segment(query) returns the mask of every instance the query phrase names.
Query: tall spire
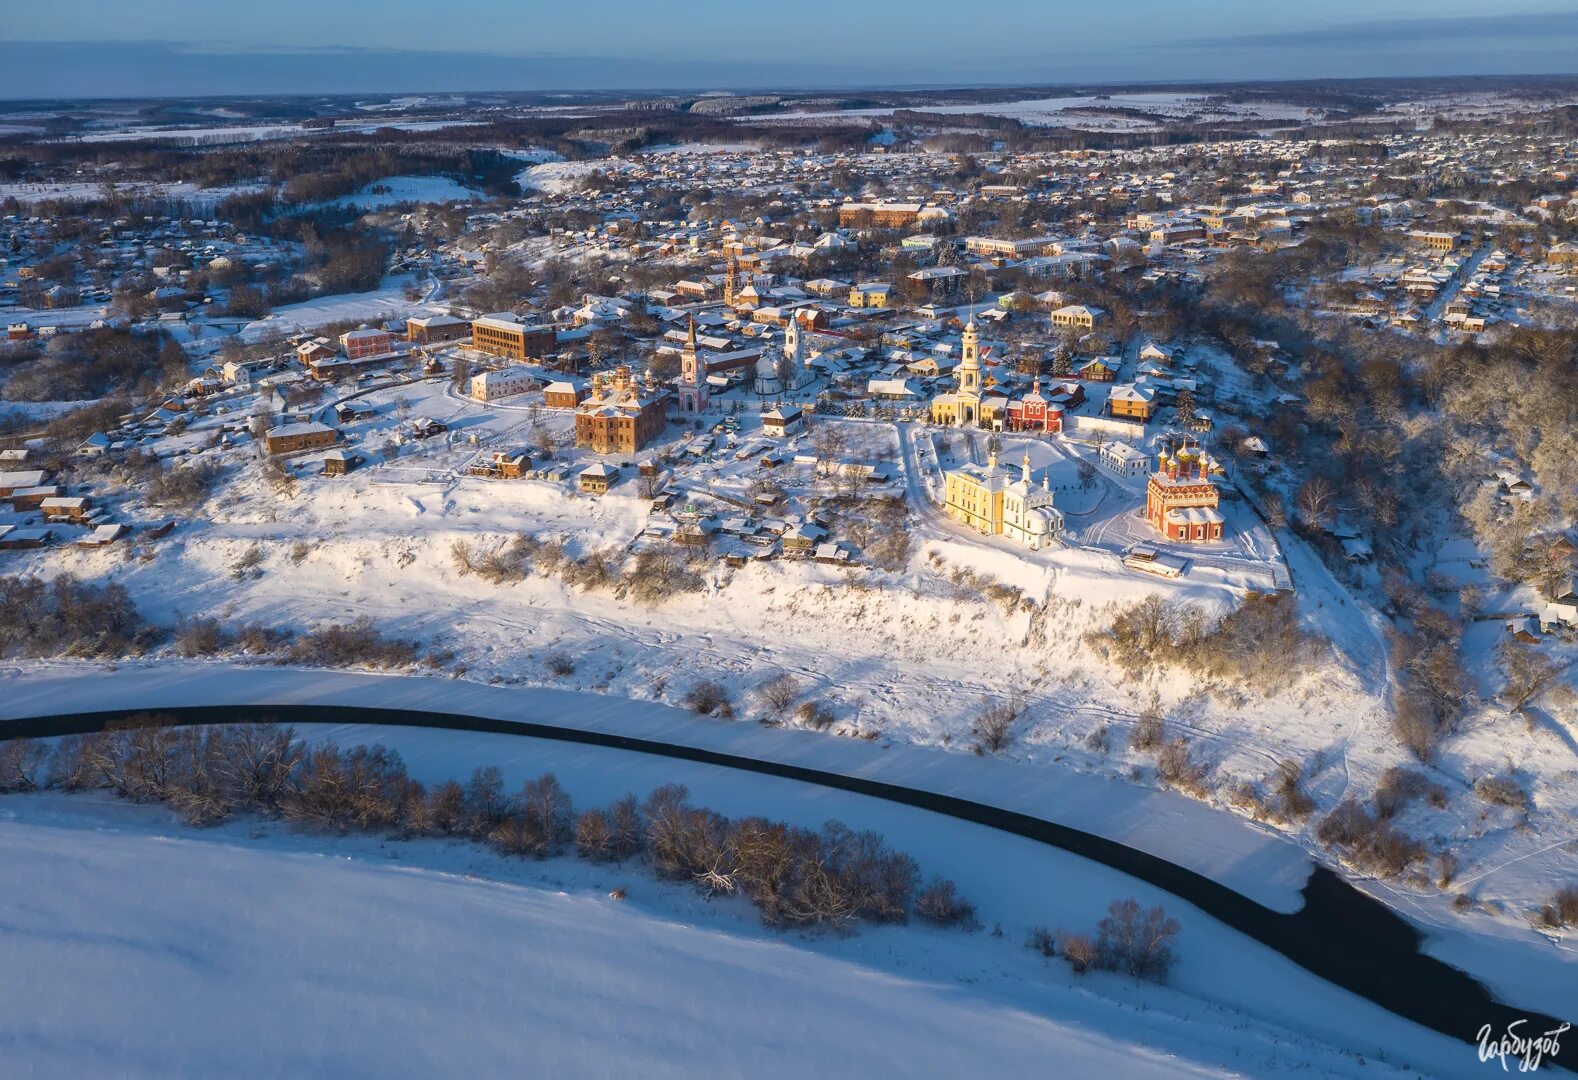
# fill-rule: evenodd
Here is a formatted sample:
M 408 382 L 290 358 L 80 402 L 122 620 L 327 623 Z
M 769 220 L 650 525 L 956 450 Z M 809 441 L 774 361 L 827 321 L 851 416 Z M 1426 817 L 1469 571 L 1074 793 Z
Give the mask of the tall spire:
M 692 313 L 689 317 L 688 333 L 686 346 L 690 351 L 694 352 L 696 348 L 696 332 L 694 315 Z
M 1032 480 L 1030 454 L 1027 447 L 1023 456 L 1022 471 L 1022 479 L 1027 488 L 1031 485 Z

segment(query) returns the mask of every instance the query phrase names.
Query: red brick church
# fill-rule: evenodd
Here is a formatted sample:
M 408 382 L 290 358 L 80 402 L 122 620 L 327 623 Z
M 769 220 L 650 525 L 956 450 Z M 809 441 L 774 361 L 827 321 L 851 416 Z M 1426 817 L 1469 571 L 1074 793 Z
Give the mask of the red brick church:
M 1221 541 L 1224 536 L 1224 519 L 1219 510 L 1220 492 L 1210 478 L 1206 456 L 1201 448 L 1186 442 L 1181 447 L 1164 449 L 1158 457 L 1157 470 L 1150 475 L 1147 487 L 1146 519 L 1170 541 L 1190 543 Z

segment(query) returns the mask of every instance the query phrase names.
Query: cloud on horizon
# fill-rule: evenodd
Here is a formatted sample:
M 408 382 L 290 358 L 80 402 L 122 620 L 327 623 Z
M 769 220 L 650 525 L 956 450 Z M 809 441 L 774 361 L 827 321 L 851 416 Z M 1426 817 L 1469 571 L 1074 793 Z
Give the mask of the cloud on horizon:
M 1189 40 L 1186 44 L 1222 48 L 1312 48 L 1363 45 L 1385 49 L 1445 41 L 1526 40 L 1548 43 L 1552 37 L 1578 37 L 1578 11 L 1572 12 L 1516 12 L 1488 15 L 1380 19 L 1293 30 L 1204 37 Z

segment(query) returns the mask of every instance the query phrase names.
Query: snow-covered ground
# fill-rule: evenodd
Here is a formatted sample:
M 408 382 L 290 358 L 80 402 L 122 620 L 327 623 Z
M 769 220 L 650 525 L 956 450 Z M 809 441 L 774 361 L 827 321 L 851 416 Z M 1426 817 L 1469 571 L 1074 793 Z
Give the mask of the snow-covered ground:
M 1219 611 L 1234 603 L 1248 577 L 1208 565 L 1173 583 L 1123 569 L 1114 549 L 1057 548 L 1031 553 L 930 515 L 913 518 L 909 559 L 897 570 L 850 569 L 795 560 L 711 566 L 703 589 L 648 608 L 610 590 L 580 591 L 545 573 L 500 586 L 458 571 L 451 549 L 458 540 L 487 551 L 521 531 L 564 539 L 573 553 L 630 547 L 649 523 L 648 505 L 628 479 L 600 498 L 575 493 L 573 480 L 492 482 L 460 475 L 479 452 L 533 443 L 539 422 L 556 437 L 573 470 L 590 458 L 563 448 L 567 414 L 536 417 L 525 404 L 484 408 L 456 399 L 443 383 L 423 383 L 363 397 L 378 413 L 346 430 L 369 464 L 344 479 L 322 479 L 308 457 L 293 501 L 273 495 L 254 465 L 234 463 L 223 489 L 145 559 L 70 548 L 4 554 L 5 573 L 77 574 L 124 584 L 149 618 L 166 625 L 197 614 L 287 628 L 370 615 L 386 632 L 450 651 L 467 681 L 589 690 L 620 698 L 677 703 L 699 679 L 722 681 L 745 718 L 769 719 L 752 688 L 784 672 L 836 717 L 830 734 L 955 751 L 943 760 L 968 761 L 982 704 L 1017 694 L 1026 707 L 1006 756 L 1055 789 L 1057 775 L 1087 772 L 1155 788 L 1153 756 L 1127 745 L 1136 720 L 1156 694 L 1171 736 L 1183 736 L 1207 772 L 1211 804 L 1226 809 L 1235 782 L 1268 783 L 1284 760 L 1300 764 L 1315 814 L 1279 828 L 1318 857 L 1314 824 L 1344 797 L 1369 798 L 1388 766 L 1411 764 L 1389 729 L 1385 639 L 1375 613 L 1354 600 L 1301 541 L 1288 542 L 1286 554 L 1304 620 L 1332 642 L 1314 673 L 1269 697 L 1171 669 L 1131 678 L 1099 661 L 1082 643 L 1087 632 L 1109 626 L 1115 606 L 1155 594 Z M 1511 960 L 1497 985 L 1516 984 L 1526 957 L 1573 971 L 1574 945 L 1531 929 L 1527 916 L 1573 875 L 1578 797 L 1570 745 L 1549 725 L 1530 732 L 1511 717 L 1478 725 L 1449 741 L 1432 779 L 1447 792 L 1444 806 L 1417 800 L 1395 822 L 1408 834 L 1460 857 L 1456 883 L 1442 889 L 1424 872 L 1402 887 L 1360 881 L 1432 933 L 1435 948 L 1489 940 Z M 740 491 L 753 467 L 722 451 L 687 468 L 683 481 L 694 490 Z M 1474 780 L 1512 767 L 1534 796 L 1529 815 L 1484 805 L 1471 791 Z M 450 436 L 407 446 L 391 461 L 382 452 L 403 411 L 450 422 Z M 295 326 L 370 315 L 364 295 L 299 313 Z M 859 451 L 895 457 L 892 426 L 849 423 L 850 431 L 870 435 Z M 122 520 L 148 520 L 154 513 L 105 495 Z M 554 675 L 548 663 L 557 653 L 574 657 L 574 672 Z M 808 466 L 781 466 L 783 483 Z M 256 547 L 255 568 L 234 570 Z M 1473 902 L 1465 913 L 1452 906 L 1460 894 Z
M 1089 130 L 1128 130 L 1154 128 L 1171 120 L 1193 115 L 1222 120 L 1260 119 L 1284 121 L 1309 121 L 1316 113 L 1306 108 L 1278 102 L 1233 103 L 1210 103 L 1205 94 L 1153 93 L 1126 94 L 1069 96 L 1004 102 L 970 102 L 953 105 L 917 105 L 911 111 L 937 115 L 941 119 L 950 115 L 973 114 L 1009 117 L 1030 125 L 1067 127 Z M 829 112 L 819 111 L 744 116 L 736 119 L 753 123 L 782 120 L 834 120 L 847 117 L 885 117 L 894 114 L 891 106 Z M 1099 115 L 1084 110 L 1125 109 L 1149 114 L 1155 119 L 1117 114 Z
M 909 809 L 615 751 L 549 746 L 503 737 L 355 728 L 305 732 L 347 743 L 375 737 L 393 744 L 421 778 L 502 759 L 509 783 L 550 769 L 586 804 L 674 779 L 727 813 L 751 808 L 813 825 L 828 817 L 881 830 L 929 869 L 958 875 L 988 928 L 973 934 L 922 927 L 864 929 L 854 938 L 769 932 L 741 900 L 706 901 L 687 888 L 659 883 L 638 866 L 597 867 L 567 856 L 539 863 L 506 859 L 467 843 L 316 838 L 250 820 L 200 832 L 176 826 L 165 811 L 92 796 L 11 796 L 0 799 L 0 859 L 27 890 L 0 930 L 0 963 L 17 975 L 0 988 L 5 1059 L 40 1074 L 194 1075 L 414 1075 L 528 1072 L 534 1075 L 693 1075 L 699 1060 L 728 1076 L 1037 1074 L 1055 1066 L 1071 1075 L 1449 1075 L 1469 1069 L 1474 1049 L 1404 1022 L 1323 983 L 1181 905 L 1168 906 L 1184 925 L 1172 985 L 1155 988 L 1112 975 L 1078 977 L 1022 947 L 1029 924 L 1092 923 L 1115 895 L 1167 899 L 1072 856 Z
M 236 184 L 203 188 L 189 182 L 152 182 L 148 181 L 116 182 L 108 178 L 99 181 L 47 182 L 8 181 L 0 184 L 0 201 L 13 198 L 24 204 L 53 200 L 101 200 L 112 187 L 115 195 L 174 199 L 211 206 L 234 195 L 249 194 L 262 189 L 262 184 Z
M 191 140 L 204 144 L 211 144 L 310 137 L 329 131 L 367 133 L 383 128 L 414 132 L 436 130 L 458 126 L 476 125 L 477 121 L 459 120 L 431 120 L 427 121 L 396 121 L 384 123 L 337 124 L 332 128 L 304 128 L 298 124 L 264 123 L 260 124 L 166 127 L 128 127 L 84 133 L 60 141 L 85 142 L 101 142 Z
M 351 206 L 367 211 L 410 203 L 439 204 L 485 198 L 484 194 L 444 176 L 395 176 L 384 178 L 367 185 L 359 191 L 322 205 L 339 206 Z
M 538 190 L 553 194 L 559 194 L 574 190 L 581 180 L 594 171 L 616 168 L 622 163 L 620 158 L 602 160 L 569 162 L 560 160 L 541 161 L 524 169 L 515 177 L 522 190 Z
M 270 314 L 245 326 L 240 332 L 243 341 L 254 343 L 270 333 L 285 335 L 319 327 L 332 322 L 355 320 L 377 325 L 385 320 L 403 318 L 420 313 L 440 310 L 428 306 L 421 300 L 408 299 L 406 291 L 414 286 L 424 295 L 431 290 L 431 282 L 422 282 L 410 275 L 394 275 L 385 279 L 378 289 L 360 293 L 334 294 L 276 308 Z

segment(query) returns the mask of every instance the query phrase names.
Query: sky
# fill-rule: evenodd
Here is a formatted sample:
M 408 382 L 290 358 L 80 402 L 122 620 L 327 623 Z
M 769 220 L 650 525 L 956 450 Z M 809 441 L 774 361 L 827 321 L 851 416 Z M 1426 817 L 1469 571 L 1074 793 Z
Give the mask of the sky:
M 717 89 L 1121 82 L 1578 72 L 1578 0 L 1323 0 L 1315 4 L 1265 0 L 996 0 L 980 4 L 933 0 L 578 0 L 269 0 L 265 3 L 217 3 L 211 0 L 58 0 L 50 5 L 9 0 L 0 19 L 0 99 L 475 90 Z

